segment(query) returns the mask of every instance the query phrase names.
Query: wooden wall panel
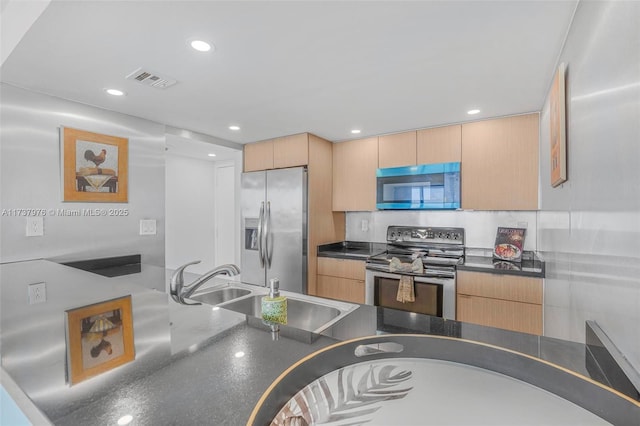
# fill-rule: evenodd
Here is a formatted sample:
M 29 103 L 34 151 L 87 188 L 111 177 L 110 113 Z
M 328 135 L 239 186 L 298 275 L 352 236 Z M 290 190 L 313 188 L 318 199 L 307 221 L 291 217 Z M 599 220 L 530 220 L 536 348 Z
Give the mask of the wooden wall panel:
M 332 212 L 332 178 L 333 172 L 332 163 L 333 155 L 332 151 L 333 145 L 332 143 L 309 133 L 309 144 L 308 187 L 309 199 L 308 206 L 309 210 L 308 217 L 309 221 L 308 232 L 308 293 L 312 295 L 316 294 L 317 254 L 317 246 L 325 243 L 343 241 L 345 237 L 345 216 L 343 212 Z

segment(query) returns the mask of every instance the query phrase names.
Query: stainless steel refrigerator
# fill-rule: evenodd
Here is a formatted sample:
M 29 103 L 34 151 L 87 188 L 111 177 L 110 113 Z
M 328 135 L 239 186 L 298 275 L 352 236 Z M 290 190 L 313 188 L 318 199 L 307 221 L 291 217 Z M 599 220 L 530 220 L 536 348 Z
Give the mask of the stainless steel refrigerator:
M 242 173 L 241 211 L 242 235 L 241 277 L 243 282 L 264 286 L 267 286 L 271 278 L 278 278 L 280 282 L 280 289 L 307 294 L 307 171 L 305 167 Z

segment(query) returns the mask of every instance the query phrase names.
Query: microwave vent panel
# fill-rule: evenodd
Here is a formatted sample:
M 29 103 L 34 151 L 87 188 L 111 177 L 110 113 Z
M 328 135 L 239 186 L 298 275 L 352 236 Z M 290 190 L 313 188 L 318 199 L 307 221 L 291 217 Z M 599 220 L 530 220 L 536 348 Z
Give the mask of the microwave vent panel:
M 130 74 L 126 76 L 126 79 L 133 80 L 142 84 L 160 89 L 165 89 L 176 84 L 176 80 L 165 76 L 161 76 L 156 73 L 151 72 L 142 68 L 139 68 Z

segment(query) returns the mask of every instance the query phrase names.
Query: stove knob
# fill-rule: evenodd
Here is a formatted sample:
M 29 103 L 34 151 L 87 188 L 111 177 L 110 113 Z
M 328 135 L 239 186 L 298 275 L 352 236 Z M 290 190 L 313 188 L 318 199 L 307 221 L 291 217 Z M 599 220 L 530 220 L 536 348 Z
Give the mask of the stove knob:
M 390 237 L 391 239 L 395 239 L 395 232 L 391 232 Z
M 445 239 L 451 239 L 451 234 L 449 233 L 447 233 L 445 237 Z

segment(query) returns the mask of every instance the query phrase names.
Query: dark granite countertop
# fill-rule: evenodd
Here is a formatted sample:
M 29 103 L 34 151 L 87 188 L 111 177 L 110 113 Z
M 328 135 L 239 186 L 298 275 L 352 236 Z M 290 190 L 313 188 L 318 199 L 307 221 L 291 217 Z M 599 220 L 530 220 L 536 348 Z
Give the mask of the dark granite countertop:
M 317 253 L 318 257 L 330 257 L 357 260 L 365 260 L 369 257 L 382 253 L 386 250 L 386 243 L 363 242 L 343 241 L 342 242 L 338 242 L 321 245 L 318 246 Z
M 523 354 L 519 368 L 526 368 L 526 362 L 551 363 L 586 377 L 593 376 L 587 366 L 586 345 L 545 337 L 513 332 L 384 308 L 362 305 L 319 335 L 282 325 L 278 340 L 274 340 L 270 328 L 254 318 L 223 309 L 213 309 L 209 305 L 187 306 L 175 304 L 156 282 L 162 268 L 148 266 L 130 277 L 107 278 L 51 262 L 41 260 L 0 265 L 1 292 L 0 343 L 2 347 L 2 367 L 41 411 L 55 424 L 115 424 L 124 413 L 132 415 L 136 424 L 245 424 L 253 407 L 270 384 L 292 364 L 321 348 L 351 339 L 390 333 L 423 334 L 478 342 Z M 112 299 L 123 295 L 132 295 L 136 359 L 71 387 L 66 382 L 65 310 Z M 25 297 L 28 283 L 47 281 L 47 303 L 28 305 Z
M 464 262 L 456 267 L 458 270 L 513 275 L 533 277 L 544 278 L 545 274 L 545 265 L 539 254 L 531 251 L 527 251 L 523 252 L 522 261 L 517 263 L 498 260 L 493 258 L 491 249 L 480 249 L 466 248 Z
M 545 274 L 544 262 L 538 253 L 530 251 L 525 251 L 521 262 L 516 263 L 496 260 L 492 256 L 492 249 L 466 248 L 463 262 L 457 266 L 457 270 L 533 277 L 544 278 Z M 359 260 L 365 261 L 368 257 L 376 255 L 386 251 L 386 243 L 342 241 L 318 246 L 317 251 L 318 257 L 328 257 Z

